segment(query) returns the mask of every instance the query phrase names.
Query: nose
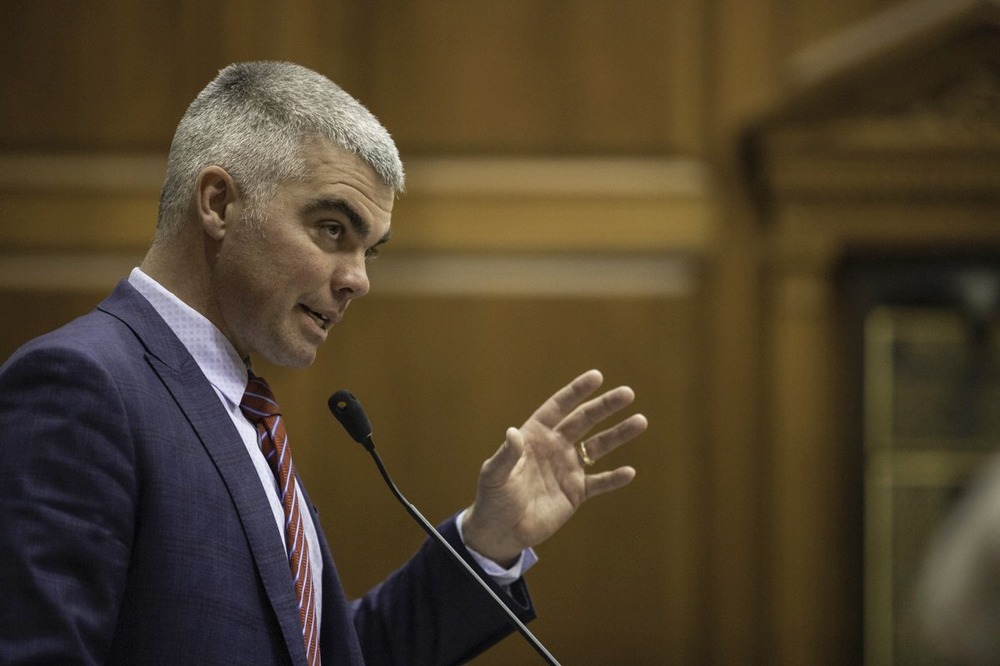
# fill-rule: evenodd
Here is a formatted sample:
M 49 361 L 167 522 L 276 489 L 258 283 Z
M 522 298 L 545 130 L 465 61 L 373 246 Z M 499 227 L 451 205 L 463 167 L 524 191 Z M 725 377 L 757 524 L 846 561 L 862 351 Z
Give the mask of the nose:
M 332 287 L 334 291 L 345 295 L 350 298 L 360 298 L 368 293 L 370 285 L 367 273 L 367 263 L 364 254 L 360 254 L 345 258 L 338 264 L 334 272 Z

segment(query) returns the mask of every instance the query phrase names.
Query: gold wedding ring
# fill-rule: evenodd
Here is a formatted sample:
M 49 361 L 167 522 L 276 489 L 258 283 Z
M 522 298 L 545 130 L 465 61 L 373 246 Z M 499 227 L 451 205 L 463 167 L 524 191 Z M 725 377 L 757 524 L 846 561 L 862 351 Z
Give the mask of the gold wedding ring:
M 595 462 L 589 455 L 584 441 L 580 441 L 577 445 L 577 449 L 580 457 L 584 465 L 587 467 L 593 466 Z

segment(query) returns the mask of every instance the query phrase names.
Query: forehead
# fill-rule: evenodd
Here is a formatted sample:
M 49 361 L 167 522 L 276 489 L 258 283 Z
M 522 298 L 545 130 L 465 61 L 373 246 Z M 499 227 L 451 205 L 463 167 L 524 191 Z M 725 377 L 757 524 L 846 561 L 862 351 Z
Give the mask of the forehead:
M 367 224 L 384 231 L 389 225 L 394 199 L 394 190 L 379 179 L 373 169 L 358 156 L 343 148 L 325 141 L 309 141 L 303 146 L 302 155 L 305 165 L 305 178 L 284 183 L 278 195 L 286 203 L 306 212 L 317 207 L 318 202 L 342 201 L 363 217 Z

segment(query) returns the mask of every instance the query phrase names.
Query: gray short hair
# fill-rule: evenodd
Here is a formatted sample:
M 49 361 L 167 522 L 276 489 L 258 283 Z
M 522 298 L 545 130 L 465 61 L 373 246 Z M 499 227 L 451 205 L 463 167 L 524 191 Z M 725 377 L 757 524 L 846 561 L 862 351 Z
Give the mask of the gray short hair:
M 372 168 L 381 181 L 398 193 L 403 191 L 404 173 L 398 151 L 389 133 L 363 105 L 326 77 L 302 66 L 284 62 L 244 62 L 227 66 L 201 92 L 190 105 L 177 127 L 171 146 L 164 185 L 161 192 L 156 235 L 168 234 L 179 226 L 177 222 L 189 212 L 196 177 L 206 166 L 217 165 L 229 172 L 245 197 L 250 215 L 268 202 L 281 182 L 307 177 L 301 152 L 306 142 L 317 138 L 324 139 L 357 155 Z

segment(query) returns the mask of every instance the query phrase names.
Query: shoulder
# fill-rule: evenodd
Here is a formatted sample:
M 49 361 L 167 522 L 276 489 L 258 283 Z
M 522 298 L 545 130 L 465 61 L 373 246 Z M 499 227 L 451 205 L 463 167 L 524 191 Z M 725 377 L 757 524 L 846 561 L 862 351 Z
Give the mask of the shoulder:
M 118 289 L 95 309 L 55 330 L 29 341 L 12 354 L 0 368 L 0 408 L 6 411 L 30 409 L 58 414 L 60 406 L 72 401 L 90 405 L 128 402 L 146 373 L 148 347 L 140 330 L 170 330 L 161 322 L 159 329 L 155 324 L 142 323 L 142 297 L 124 283 Z M 138 318 L 141 326 L 130 325 L 130 318 Z M 136 308 L 137 315 L 129 315 L 129 307 Z M 117 313 L 110 311 L 106 306 L 110 303 Z
M 171 365 L 181 363 L 184 359 L 183 347 L 146 299 L 123 279 L 109 296 L 90 312 L 58 328 L 28 342 L 16 351 L 0 369 L 0 376 L 19 368 L 27 367 L 37 372 L 52 364 L 66 363 L 94 370 L 102 370 L 112 375 L 119 375 L 144 362 L 143 357 L 148 354 L 167 360 Z
M 86 368 L 89 372 L 104 365 L 113 374 L 119 365 L 131 356 L 127 351 L 137 345 L 135 337 L 119 322 L 105 313 L 95 310 L 55 330 L 29 341 L 12 354 L 0 370 L 0 376 L 27 370 L 36 373 L 52 370 L 65 363 L 80 366 L 80 372 Z

